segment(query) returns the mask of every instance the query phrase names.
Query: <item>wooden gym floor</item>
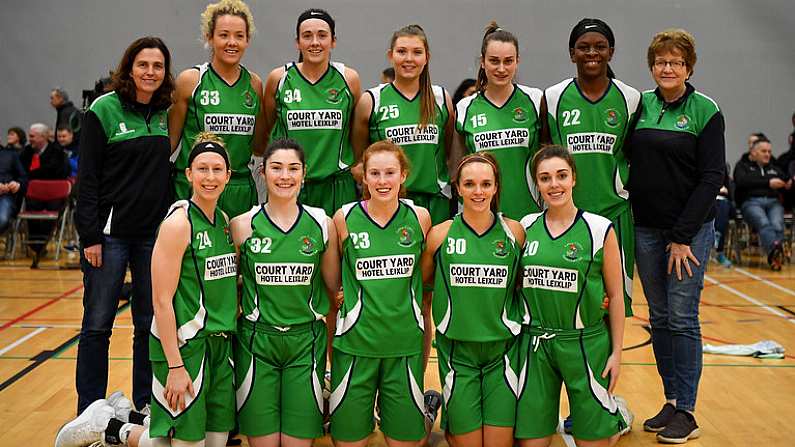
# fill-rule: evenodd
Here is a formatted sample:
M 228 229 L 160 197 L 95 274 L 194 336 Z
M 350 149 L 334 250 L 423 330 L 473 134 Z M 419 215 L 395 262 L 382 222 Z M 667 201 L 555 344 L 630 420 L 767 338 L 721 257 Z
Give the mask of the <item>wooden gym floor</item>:
M 787 348 L 787 357 L 781 361 L 705 354 L 697 408 L 697 419 L 702 429 L 702 438 L 689 442 L 688 446 L 789 446 L 795 443 L 795 323 L 795 266 L 789 264 L 779 273 L 755 265 L 726 269 L 711 262 L 702 298 L 701 315 L 704 344 L 751 343 L 768 339 L 776 340 Z M 40 270 L 29 270 L 29 260 L 0 261 L 0 419 L 3 429 L 0 433 L 0 446 L 53 446 L 55 433 L 63 423 L 74 416 L 76 401 L 74 382 L 76 347 L 82 312 L 82 278 L 79 270 L 55 269 L 53 261 L 45 260 Z M 656 413 L 662 402 L 661 384 L 656 371 L 647 325 L 648 309 L 636 279 L 634 317 L 627 321 L 622 373 L 617 392 L 627 399 L 636 418 L 631 432 L 620 441 L 619 446 L 646 446 L 656 444 L 653 434 L 643 432 L 642 420 Z M 132 325 L 128 307 L 121 302 L 110 349 L 109 392 L 118 389 L 130 394 L 131 348 Z M 425 388 L 439 388 L 435 358 L 431 358 Z M 570 437 L 556 436 L 552 446 L 575 446 Z M 433 440 L 435 445 L 447 446 L 437 427 Z M 373 435 L 372 445 L 384 445 L 381 435 Z M 331 446 L 327 437 L 315 443 L 319 446 Z

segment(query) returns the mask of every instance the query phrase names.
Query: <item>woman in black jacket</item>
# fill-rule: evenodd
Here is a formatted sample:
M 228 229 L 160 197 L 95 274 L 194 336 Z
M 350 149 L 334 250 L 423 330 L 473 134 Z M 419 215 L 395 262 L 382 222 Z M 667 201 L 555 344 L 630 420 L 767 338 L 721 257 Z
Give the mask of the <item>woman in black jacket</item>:
M 143 37 L 134 41 L 126 50 L 113 77 L 113 89 L 93 102 L 85 116 L 80 142 L 81 154 L 78 176 L 79 189 L 76 222 L 82 246 L 81 266 L 84 274 L 84 313 L 78 349 L 77 368 L 78 414 L 92 402 L 105 397 L 108 372 L 108 347 L 118 301 L 128 265 L 132 273 L 133 291 L 131 303 L 134 328 L 133 355 L 133 403 L 140 409 L 150 401 L 152 375 L 148 355 L 148 337 L 153 314 L 151 294 L 150 262 L 157 227 L 165 215 L 169 202 L 169 145 L 166 110 L 171 103 L 173 80 L 170 70 L 170 53 L 162 40 L 156 37 Z

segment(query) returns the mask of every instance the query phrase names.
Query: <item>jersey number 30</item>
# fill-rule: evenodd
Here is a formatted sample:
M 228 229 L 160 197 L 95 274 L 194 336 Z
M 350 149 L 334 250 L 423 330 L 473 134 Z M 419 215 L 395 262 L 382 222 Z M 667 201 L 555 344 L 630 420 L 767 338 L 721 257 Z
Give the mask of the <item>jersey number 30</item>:
M 460 238 L 456 239 L 452 238 L 447 238 L 447 242 L 446 253 L 449 254 L 458 254 L 462 255 L 466 253 L 466 239 Z

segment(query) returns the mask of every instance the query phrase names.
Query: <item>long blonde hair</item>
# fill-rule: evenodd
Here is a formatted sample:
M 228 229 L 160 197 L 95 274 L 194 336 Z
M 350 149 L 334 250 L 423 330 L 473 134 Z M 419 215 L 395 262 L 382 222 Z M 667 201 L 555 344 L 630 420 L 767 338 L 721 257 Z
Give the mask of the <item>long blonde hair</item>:
M 420 99 L 420 117 L 419 128 L 423 129 L 436 120 L 436 104 L 429 72 L 429 67 L 430 61 L 428 60 L 421 73 L 419 79 L 420 87 L 419 91 Z M 412 24 L 403 27 L 393 33 L 390 43 L 390 50 L 393 50 L 397 39 L 401 37 L 418 37 L 423 43 L 425 49 L 426 55 L 429 55 L 429 46 L 428 39 L 422 27 L 416 24 Z

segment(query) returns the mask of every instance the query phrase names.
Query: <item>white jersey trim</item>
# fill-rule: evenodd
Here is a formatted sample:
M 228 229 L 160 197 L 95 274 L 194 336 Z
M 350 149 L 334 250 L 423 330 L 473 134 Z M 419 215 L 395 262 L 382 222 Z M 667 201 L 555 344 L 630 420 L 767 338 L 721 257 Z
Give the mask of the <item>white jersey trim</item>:
M 324 245 L 327 245 L 329 237 L 328 230 L 328 217 L 323 209 L 302 204 L 303 209 L 309 214 L 311 218 L 317 222 L 321 229 Z
M 568 78 L 546 89 L 543 96 L 546 98 L 547 110 L 548 114 L 552 117 L 551 119 L 557 121 L 557 111 L 560 98 L 564 90 L 573 82 L 573 78 Z
M 464 98 L 463 98 L 456 104 L 454 106 L 456 109 L 456 119 L 460 127 L 464 128 L 466 118 L 466 114 L 467 110 L 476 97 L 477 97 L 482 93 L 477 93 Z
M 603 249 L 604 243 L 609 229 L 612 224 L 610 220 L 601 216 L 584 211 L 582 216 L 587 225 L 592 238 L 592 256 L 596 256 L 599 251 Z
M 523 85 L 517 84 L 517 87 L 528 96 L 531 100 L 536 109 L 536 113 L 540 115 L 541 100 L 543 96 L 543 91 L 537 88 Z

